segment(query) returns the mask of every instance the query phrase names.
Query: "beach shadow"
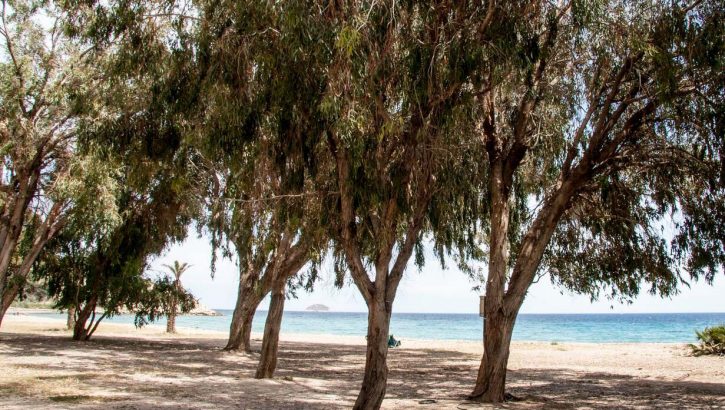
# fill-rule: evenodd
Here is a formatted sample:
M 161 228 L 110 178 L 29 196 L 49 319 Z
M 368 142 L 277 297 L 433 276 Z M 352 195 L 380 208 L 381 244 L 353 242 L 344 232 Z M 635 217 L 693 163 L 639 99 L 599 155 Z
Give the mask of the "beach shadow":
M 313 409 L 350 408 L 357 395 L 362 377 L 365 353 L 365 346 L 291 342 L 282 342 L 276 376 L 274 380 L 257 380 L 252 377 L 256 369 L 258 354 L 223 353 L 224 340 L 215 339 L 176 338 L 165 340 L 129 337 L 119 338 L 99 337 L 89 342 L 74 342 L 66 335 L 6 334 L 0 340 L 0 365 L 11 371 L 25 371 L 31 376 L 0 387 L 0 405 L 24 403 L 31 407 L 66 408 L 278 408 Z M 725 383 L 709 383 L 639 379 L 626 375 L 565 369 L 519 369 L 508 371 L 509 390 L 523 401 L 507 403 L 497 407 L 518 409 L 539 408 L 711 408 L 725 405 Z M 389 375 L 385 407 L 448 408 L 474 408 L 483 406 L 465 401 L 474 384 L 479 357 L 457 351 L 401 348 L 389 352 Z M 254 348 L 259 350 L 259 342 L 255 341 Z M 425 399 L 431 404 L 418 404 Z
M 513 393 L 524 401 L 532 403 L 541 402 L 547 408 L 586 408 L 607 409 L 640 408 L 689 409 L 722 408 L 725 404 L 725 383 L 711 383 L 688 381 L 654 380 L 613 373 L 573 371 L 566 369 L 520 369 L 516 371 L 509 371 L 509 378 Z

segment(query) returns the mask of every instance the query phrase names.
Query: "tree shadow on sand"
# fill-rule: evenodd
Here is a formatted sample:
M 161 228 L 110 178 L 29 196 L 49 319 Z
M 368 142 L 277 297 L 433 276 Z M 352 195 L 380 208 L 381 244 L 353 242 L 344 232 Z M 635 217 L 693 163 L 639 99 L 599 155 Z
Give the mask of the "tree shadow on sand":
M 362 376 L 365 350 L 364 346 L 285 342 L 281 344 L 278 368 L 274 381 L 252 379 L 259 355 L 222 352 L 223 340 L 177 338 L 165 340 L 101 337 L 86 343 L 73 342 L 63 335 L 3 334 L 0 344 L 0 372 L 21 368 L 36 375 L 0 386 L 0 407 L 11 405 L 41 406 L 51 408 L 288 408 L 350 408 L 357 394 Z M 522 400 L 496 407 L 517 409 L 540 408 L 711 408 L 725 405 L 725 383 L 710 383 L 640 379 L 625 375 L 556 369 L 520 369 L 508 371 L 509 391 Z M 384 407 L 449 408 L 491 407 L 465 401 L 466 395 L 472 388 L 478 360 L 475 355 L 443 350 L 393 349 L 389 356 L 390 373 Z M 71 379 L 74 387 L 66 392 L 43 393 L 43 383 L 63 385 Z

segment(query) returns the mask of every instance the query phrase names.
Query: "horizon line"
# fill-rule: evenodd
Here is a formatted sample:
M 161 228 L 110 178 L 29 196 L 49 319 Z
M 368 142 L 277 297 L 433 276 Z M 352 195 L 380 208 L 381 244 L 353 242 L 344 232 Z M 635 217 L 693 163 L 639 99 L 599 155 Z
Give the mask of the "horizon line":
M 518 315 L 580 315 L 584 314 L 597 315 L 611 315 L 615 314 L 620 315 L 634 314 L 638 315 L 651 314 L 725 314 L 725 311 L 680 311 L 678 312 L 538 312 L 534 313 L 528 312 L 522 312 Z M 393 311 L 392 314 L 446 314 L 469 315 L 478 315 L 478 312 L 425 312 Z M 356 313 L 367 314 L 367 311 L 328 310 L 326 311 L 304 310 L 286 310 L 283 312 L 290 312 L 305 313 L 309 312 L 320 313 Z M 218 310 L 233 311 L 235 308 L 209 308 L 213 310 Z M 269 310 L 264 309 L 260 309 L 259 312 L 266 312 Z

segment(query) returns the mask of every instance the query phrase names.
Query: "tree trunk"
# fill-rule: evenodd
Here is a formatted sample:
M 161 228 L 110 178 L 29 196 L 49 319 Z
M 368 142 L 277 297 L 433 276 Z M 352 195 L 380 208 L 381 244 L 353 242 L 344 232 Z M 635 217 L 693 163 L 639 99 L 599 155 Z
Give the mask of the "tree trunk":
M 364 410 L 373 409 L 379 409 L 385 396 L 388 371 L 386 362 L 388 350 L 388 342 L 390 319 L 392 309 L 387 308 L 383 297 L 376 295 L 368 309 L 368 327 L 365 370 L 362 387 L 354 405 L 354 409 Z
M 509 318 L 499 312 L 488 315 L 485 319 L 484 352 L 479 369 L 476 384 L 471 398 L 490 403 L 499 403 L 504 401 L 507 366 L 509 356 L 511 339 L 515 317 Z
M 275 285 L 272 295 L 270 305 L 265 324 L 260 361 L 256 373 L 255 378 L 259 379 L 266 378 L 272 378 L 276 368 L 278 351 L 279 337 L 284 309 L 285 299 L 285 289 L 286 281 L 281 281 L 281 283 Z
M 96 305 L 95 300 L 91 300 L 79 311 L 74 327 L 73 336 L 73 340 L 78 341 L 86 341 L 90 338 L 89 332 L 89 328 L 87 325 L 88 319 L 95 315 L 95 311 Z
M 172 296 L 169 304 L 170 306 L 170 311 L 167 316 L 167 333 L 176 333 L 176 327 L 175 325 L 176 321 L 178 300 L 177 300 L 176 296 Z M 181 272 L 175 272 L 175 276 L 174 289 L 175 292 L 180 292 L 181 288 L 180 279 Z
M 12 254 L 15 252 L 16 238 L 7 238 L 3 247 L 0 251 L 0 295 L 4 298 L 11 286 L 11 274 L 10 263 Z
M 61 208 L 60 204 L 54 204 L 47 218 L 36 230 L 32 246 L 20 265 L 12 276 L 12 278 L 9 275 L 9 258 L 7 264 L 4 261 L 4 253 L 6 249 L 3 249 L 0 264 L 0 278 L 3 283 L 0 287 L 0 296 L 2 299 L 2 307 L 0 307 L 0 326 L 5 313 L 11 304 L 15 299 L 24 285 L 27 278 L 32 267 L 46 243 L 56 233 L 60 226 L 53 226 Z M 13 252 L 16 245 L 16 240 L 11 242 L 12 248 L 9 252 Z M 11 278 L 13 282 L 8 283 Z
M 5 315 L 13 301 L 15 297 L 14 293 L 12 296 L 8 295 L 2 298 L 0 302 L 0 327 L 2 326 L 2 322 Z
M 176 315 L 175 311 L 170 311 L 167 317 L 167 325 L 166 332 L 169 333 L 176 333 L 175 320 L 176 322 Z
M 517 312 L 506 312 L 504 306 L 506 277 L 509 267 L 509 243 L 508 236 L 510 216 L 510 182 L 505 176 L 504 167 L 501 161 L 494 161 L 491 165 L 491 174 L 489 182 L 489 187 L 491 194 L 491 229 L 489 237 L 489 261 L 484 308 L 485 317 L 484 332 L 484 352 L 479 369 L 476 385 L 471 395 L 471 399 L 478 399 L 485 402 L 498 403 L 504 401 L 505 391 L 506 369 L 508 360 L 511 334 Z
M 20 239 L 22 228 L 24 224 L 27 210 L 36 188 L 38 179 L 40 175 L 40 169 L 32 171 L 32 174 L 18 175 L 19 186 L 15 198 L 9 201 L 10 205 L 7 209 L 7 213 L 3 215 L 2 244 L 0 247 L 0 295 L 5 295 L 9 286 L 10 274 L 9 270 L 13 254 L 15 254 L 17 244 Z
M 66 328 L 69 330 L 74 329 L 76 321 L 75 316 L 75 307 L 69 307 L 67 311 L 67 319 Z
M 252 324 L 256 310 L 263 297 L 260 297 L 255 290 L 255 281 L 246 272 L 240 279 L 238 296 L 230 327 L 230 332 L 228 342 L 224 349 L 225 351 L 242 350 L 246 352 L 251 352 L 251 334 Z

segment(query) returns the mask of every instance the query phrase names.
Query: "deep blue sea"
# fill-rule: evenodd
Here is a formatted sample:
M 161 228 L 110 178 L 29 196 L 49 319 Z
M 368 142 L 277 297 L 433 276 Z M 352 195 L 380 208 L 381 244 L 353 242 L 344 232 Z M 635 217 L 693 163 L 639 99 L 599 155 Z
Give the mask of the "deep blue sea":
M 519 314 L 512 339 L 523 341 L 596 342 L 695 342 L 695 331 L 708 326 L 725 324 L 725 313 L 660 313 L 652 314 Z M 400 339 L 482 340 L 482 319 L 473 314 L 393 313 L 390 332 Z M 364 337 L 366 333 L 366 313 L 336 312 L 302 312 L 288 311 L 283 315 L 282 333 L 332 334 Z M 232 310 L 218 310 L 224 317 L 183 316 L 177 318 L 177 326 L 210 330 L 228 331 Z M 262 333 L 267 311 L 258 311 L 254 319 L 253 331 Z M 133 315 L 121 315 L 107 320 L 118 323 L 133 323 Z M 37 314 L 48 317 L 66 318 L 59 314 Z

